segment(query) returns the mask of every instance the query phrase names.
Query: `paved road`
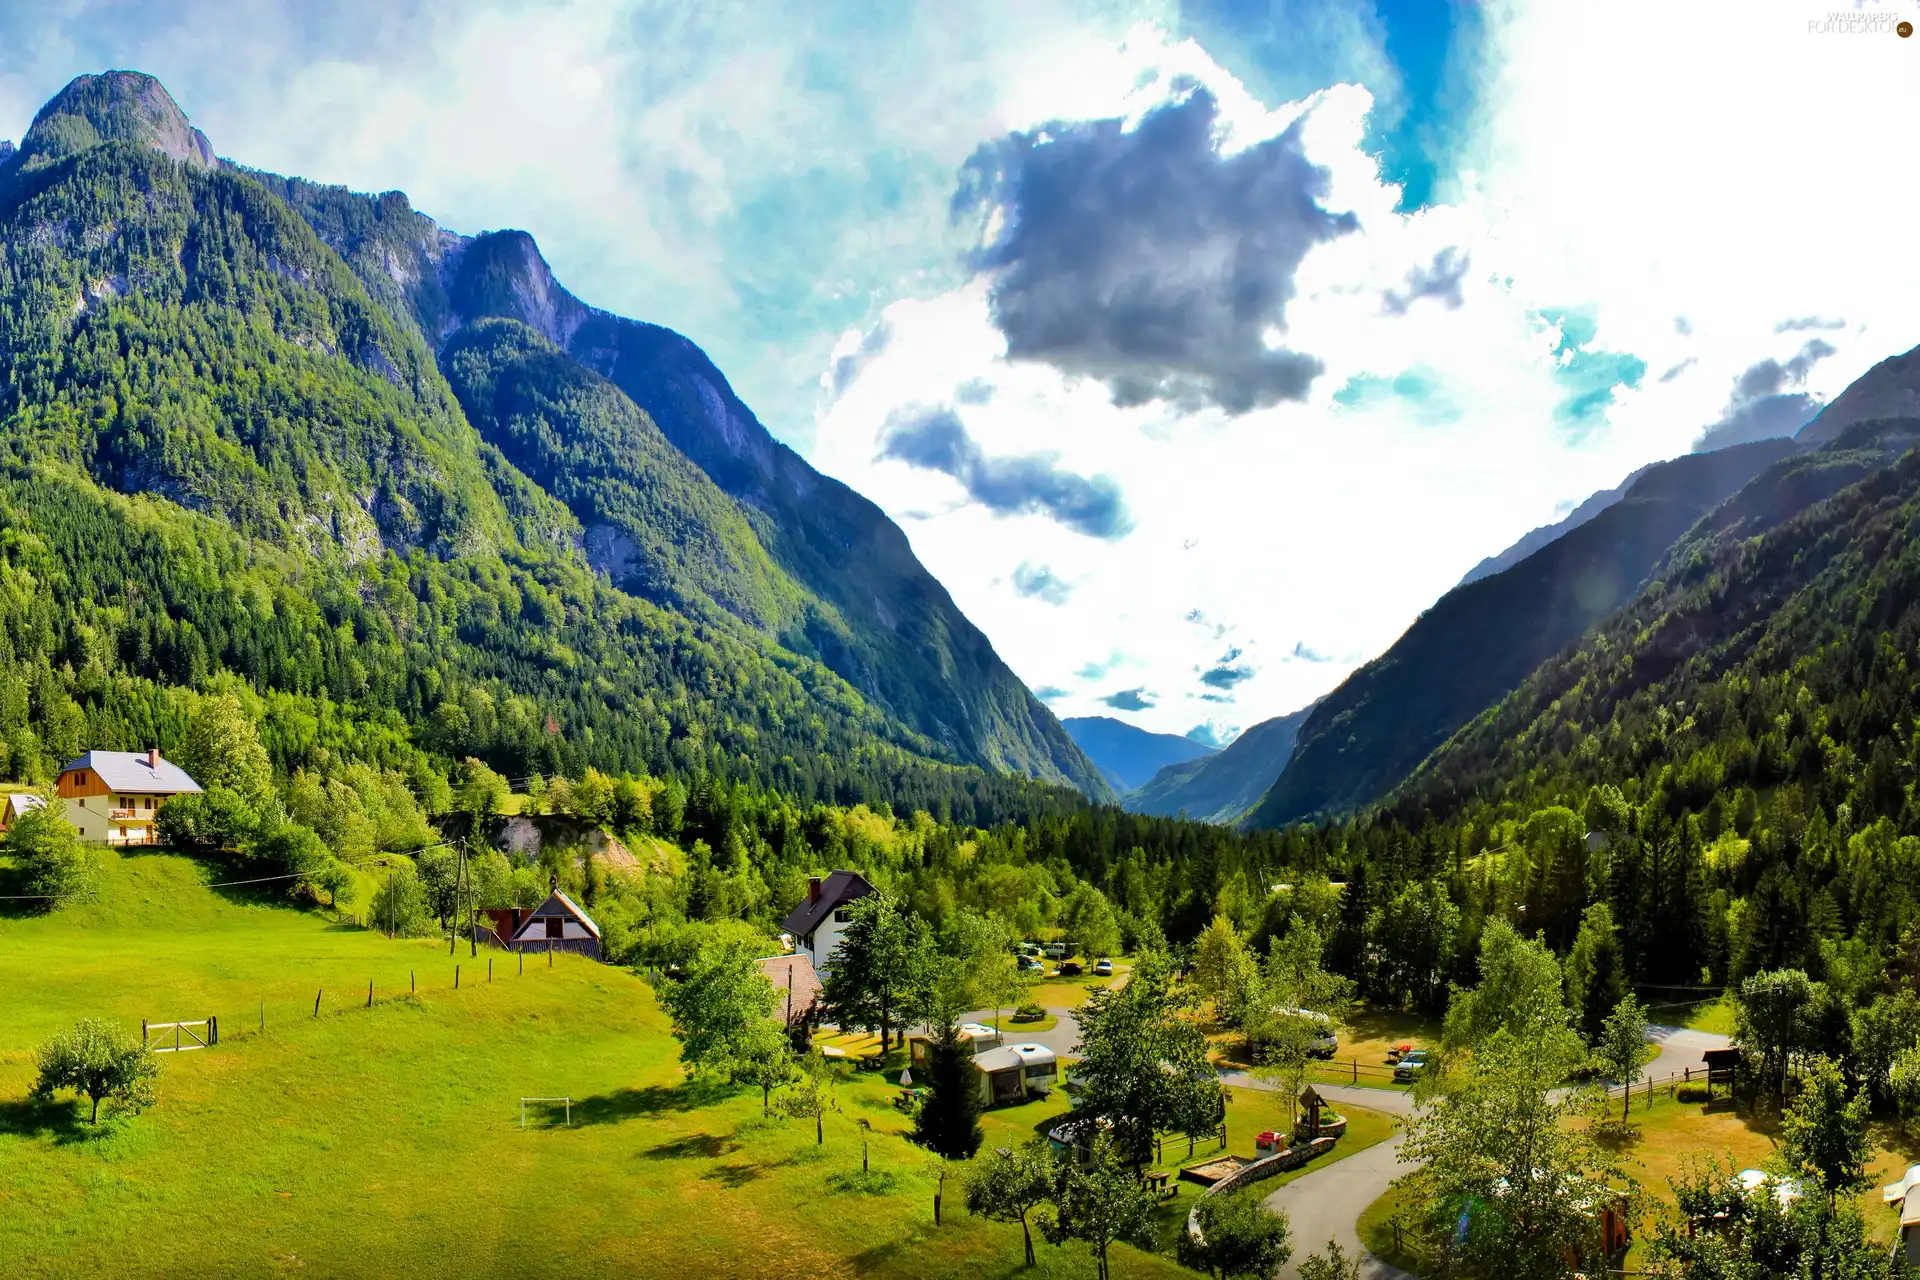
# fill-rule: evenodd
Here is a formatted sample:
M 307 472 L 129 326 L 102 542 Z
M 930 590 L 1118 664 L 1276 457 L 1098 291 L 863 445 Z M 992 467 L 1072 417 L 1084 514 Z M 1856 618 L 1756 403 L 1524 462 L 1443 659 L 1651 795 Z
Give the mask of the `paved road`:
M 1362 1256 L 1361 1275 L 1367 1280 L 1414 1280 L 1410 1276 L 1364 1250 L 1355 1229 L 1358 1215 L 1411 1167 L 1398 1161 L 1403 1135 L 1397 1133 L 1386 1141 L 1329 1165 L 1280 1188 L 1266 1198 L 1266 1204 L 1289 1215 L 1296 1252 L 1294 1261 L 1281 1273 L 1284 1280 L 1297 1275 L 1300 1260 L 1321 1249 L 1330 1237 L 1344 1249 Z M 1648 1064 L 1646 1075 L 1656 1079 L 1704 1065 L 1704 1051 L 1729 1045 L 1729 1037 L 1671 1026 L 1649 1027 L 1649 1040 L 1659 1047 L 1659 1054 Z M 1411 1096 L 1397 1091 L 1315 1083 L 1315 1088 L 1332 1103 L 1362 1106 L 1403 1116 L 1413 1113 Z M 1224 1081 L 1242 1087 L 1262 1087 L 1258 1081 L 1238 1071 L 1221 1073 Z
M 1329 1238 L 1337 1241 L 1349 1255 L 1362 1258 L 1361 1275 L 1368 1280 L 1414 1280 L 1406 1274 L 1365 1251 L 1355 1230 L 1357 1215 L 1387 1190 L 1390 1183 L 1408 1169 L 1397 1160 L 1404 1134 L 1397 1132 L 1387 1140 L 1307 1174 L 1266 1196 L 1266 1204 L 1288 1215 L 1296 1254 L 1280 1276 L 1295 1277 L 1304 1258 L 1323 1250 Z M 1333 1104 L 1360 1106 L 1403 1116 L 1413 1113 L 1412 1097 L 1404 1092 L 1315 1083 L 1314 1088 Z
M 1648 1039 L 1659 1047 L 1659 1055 L 1645 1067 L 1645 1077 L 1658 1080 L 1691 1068 L 1697 1071 L 1704 1068 L 1706 1050 L 1731 1047 L 1731 1038 L 1724 1035 L 1672 1026 L 1649 1026 Z

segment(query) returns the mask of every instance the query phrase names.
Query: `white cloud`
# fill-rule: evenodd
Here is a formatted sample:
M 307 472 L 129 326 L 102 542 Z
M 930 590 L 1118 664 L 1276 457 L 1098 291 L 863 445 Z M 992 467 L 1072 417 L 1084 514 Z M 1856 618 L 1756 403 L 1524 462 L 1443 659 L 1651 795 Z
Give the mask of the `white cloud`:
M 1371 95 L 1344 85 L 1267 111 L 1193 45 L 1142 31 L 1015 98 L 1008 127 L 1031 128 L 1051 119 L 1140 118 L 1185 74 L 1210 87 L 1229 122 L 1225 151 L 1276 135 L 1305 113 L 1304 150 L 1333 175 L 1325 208 L 1357 213 L 1361 231 L 1313 247 L 1296 273 L 1285 341 L 1326 363 L 1308 399 L 1239 416 L 1112 406 L 1102 384 L 1066 379 L 1045 364 L 1007 361 L 983 280 L 885 309 L 891 341 L 837 397 L 823 389 L 814 460 L 904 519 L 916 550 L 1024 679 L 1068 691 L 1050 703 L 1060 715 L 1112 713 L 1099 699 L 1137 686 L 1154 702 L 1128 718 L 1176 734 L 1213 715 L 1243 724 L 1299 708 L 1379 652 L 1472 564 L 1649 460 L 1678 455 L 1723 411 L 1733 378 L 1763 358 L 1790 358 L 1807 335 L 1775 328 L 1800 315 L 1845 316 L 1846 331 L 1821 331 L 1841 352 L 1813 369 L 1808 389 L 1829 396 L 1876 359 L 1920 341 L 1920 260 L 1901 260 L 1893 218 L 1912 207 L 1913 179 L 1886 143 L 1894 121 L 1915 118 L 1920 80 L 1893 69 L 1914 53 L 1890 38 L 1869 49 L 1821 43 L 1788 20 L 1798 9 L 1712 6 L 1713 18 L 1629 3 L 1610 7 L 1529 6 L 1491 14 L 1485 104 L 1460 201 L 1404 216 L 1360 143 Z M 1137 527 L 1117 541 L 1085 537 L 1042 515 L 993 516 L 946 477 L 875 458 L 887 413 L 983 382 L 996 391 L 963 413 L 987 453 L 1055 453 L 1072 470 L 1115 477 Z M 1382 299 L 1450 248 L 1468 258 L 1457 309 L 1439 297 L 1416 299 L 1399 314 Z M 1031 560 L 1076 583 L 1068 599 L 1047 604 L 1013 590 L 1010 574 Z M 1226 689 L 1200 682 L 1230 644 L 1254 675 Z M 1095 679 L 1075 673 L 1112 650 L 1123 660 Z M 1583 342 L 1585 354 L 1555 354 L 1563 336 Z M 1583 391 L 1598 402 L 1577 419 L 1570 408 Z M 854 354 L 862 334 L 849 330 L 837 350 Z M 1575 309 L 1558 328 L 1541 312 Z

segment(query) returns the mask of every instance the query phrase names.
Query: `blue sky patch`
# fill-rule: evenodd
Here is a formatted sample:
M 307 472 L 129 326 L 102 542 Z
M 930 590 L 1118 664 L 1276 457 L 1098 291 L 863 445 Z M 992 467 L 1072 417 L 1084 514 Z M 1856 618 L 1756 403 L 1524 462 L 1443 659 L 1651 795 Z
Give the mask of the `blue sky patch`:
M 1462 412 L 1447 396 L 1439 374 L 1434 369 L 1415 367 L 1392 376 L 1368 373 L 1355 375 L 1332 397 L 1335 404 L 1347 409 L 1365 412 L 1398 403 L 1411 410 L 1415 421 L 1424 426 L 1444 425 L 1460 420 Z

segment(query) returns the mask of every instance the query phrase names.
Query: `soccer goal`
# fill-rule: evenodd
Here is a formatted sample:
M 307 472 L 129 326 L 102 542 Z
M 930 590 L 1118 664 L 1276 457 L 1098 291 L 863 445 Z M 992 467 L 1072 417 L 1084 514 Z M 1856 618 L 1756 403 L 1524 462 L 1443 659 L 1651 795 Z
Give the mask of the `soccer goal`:
M 552 1115 L 556 1105 L 563 1108 L 564 1127 L 571 1128 L 571 1097 L 524 1097 L 520 1100 L 521 1108 L 521 1128 L 529 1128 L 529 1104 L 535 1104 L 535 1123 L 538 1128 L 538 1114 L 543 1105 L 548 1115 Z

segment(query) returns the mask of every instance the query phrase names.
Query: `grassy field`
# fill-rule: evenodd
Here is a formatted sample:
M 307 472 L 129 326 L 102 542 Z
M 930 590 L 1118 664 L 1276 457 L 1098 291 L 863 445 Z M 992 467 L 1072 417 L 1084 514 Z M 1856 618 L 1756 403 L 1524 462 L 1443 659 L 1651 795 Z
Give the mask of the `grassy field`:
M 448 957 L 445 943 L 396 941 L 317 915 L 202 886 L 233 869 L 167 854 L 107 855 L 104 901 L 51 916 L 0 916 L 0 1243 L 0 1274 L 13 1275 L 434 1275 L 1003 1276 L 1022 1270 L 1019 1230 L 968 1218 L 949 1179 L 944 1226 L 933 1226 L 934 1175 L 923 1152 L 904 1141 L 889 1079 L 862 1073 L 842 1084 L 820 1148 L 807 1122 L 762 1121 L 757 1095 L 705 1098 L 682 1087 L 673 1044 L 647 986 L 628 973 L 568 957 L 520 965 L 497 952 L 491 983 L 486 958 Z M 33 1046 L 85 1014 L 125 1023 L 219 1016 L 221 1045 L 163 1059 L 157 1107 L 143 1116 L 90 1130 L 67 1100 L 45 1108 L 27 1101 Z M 519 1128 L 520 1098 L 571 1095 L 575 1127 Z M 1020 1109 L 989 1114 L 989 1143 L 1025 1140 L 1047 1117 Z M 1088 1253 L 1042 1247 L 1039 1275 L 1091 1275 Z M 1170 1261 L 1126 1250 L 1114 1263 L 1122 1276 L 1186 1275 Z M 862 1118 L 871 1124 L 869 1177 L 861 1178 Z

